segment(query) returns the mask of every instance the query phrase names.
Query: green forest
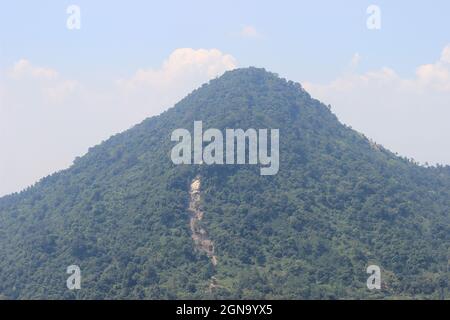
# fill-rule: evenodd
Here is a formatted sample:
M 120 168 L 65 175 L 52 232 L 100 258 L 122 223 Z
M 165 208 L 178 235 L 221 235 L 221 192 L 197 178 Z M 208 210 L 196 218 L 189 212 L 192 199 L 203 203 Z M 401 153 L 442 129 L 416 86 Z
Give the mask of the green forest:
M 414 160 L 401 157 L 340 122 L 328 106 L 311 97 L 300 85 L 259 68 L 245 68 L 230 71 L 195 90 L 172 108 L 100 143 L 83 156 L 76 159 L 70 168 L 48 176 L 26 190 L 0 198 L 0 298 L 5 299 L 429 299 L 450 298 L 449 281 L 450 246 L 450 166 L 419 166 Z M 170 159 L 170 152 L 175 143 L 169 137 L 176 128 L 191 128 L 197 120 L 202 120 L 205 128 L 276 128 L 280 130 L 280 166 L 277 175 L 261 177 L 259 165 L 174 165 Z M 201 178 L 201 207 L 204 214 L 201 224 L 214 244 L 218 263 L 214 267 L 207 255 L 195 248 L 189 225 L 189 185 L 196 176 Z M 381 266 L 382 289 L 368 290 L 366 267 L 373 264 Z M 79 265 L 82 275 L 81 290 L 69 290 L 66 286 L 68 265 Z

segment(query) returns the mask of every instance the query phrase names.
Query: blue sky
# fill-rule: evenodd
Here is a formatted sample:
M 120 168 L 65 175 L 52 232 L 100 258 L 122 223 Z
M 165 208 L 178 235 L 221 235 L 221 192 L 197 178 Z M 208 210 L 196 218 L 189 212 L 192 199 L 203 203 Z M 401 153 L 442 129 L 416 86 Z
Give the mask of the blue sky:
M 10 64 L 24 56 L 37 64 L 50 65 L 70 75 L 84 77 L 91 73 L 131 72 L 142 66 L 155 67 L 173 50 L 181 47 L 204 48 L 217 48 L 222 51 L 232 53 L 242 66 L 253 65 L 266 67 L 292 79 L 330 80 L 340 72 L 355 51 L 365 57 L 360 68 L 367 69 L 385 66 L 395 66 L 398 72 L 405 75 L 411 74 L 411 68 L 431 59 L 437 59 L 440 50 L 448 43 L 450 1 L 371 1 L 351 0 L 343 2 L 333 1 L 183 1 L 29 1 L 17 0 L 2 3 L 0 12 L 1 66 Z M 65 10 L 69 4 L 79 4 L 82 14 L 82 28 L 75 33 L 64 28 L 67 17 Z M 366 7 L 375 2 L 382 9 L 382 29 L 378 31 L 367 30 L 365 23 L 367 18 Z M 252 42 L 236 36 L 244 25 L 254 26 L 263 37 Z
M 393 151 L 421 162 L 450 164 L 450 133 L 448 122 L 450 115 L 450 2 L 446 0 L 424 1 L 356 1 L 298 1 L 113 1 L 76 0 L 70 1 L 16 1 L 2 1 L 0 8 L 0 151 L 10 156 L 0 158 L 0 195 L 20 190 L 46 175 L 69 166 L 74 158 L 85 153 L 89 147 L 169 107 L 203 82 L 233 68 L 251 66 L 263 67 L 291 80 L 301 82 L 313 96 L 332 106 L 332 110 L 340 120 Z M 66 26 L 68 5 L 77 5 L 81 11 L 81 30 L 69 30 Z M 370 15 L 365 11 L 372 3 L 381 9 L 381 30 L 369 30 L 365 24 Z

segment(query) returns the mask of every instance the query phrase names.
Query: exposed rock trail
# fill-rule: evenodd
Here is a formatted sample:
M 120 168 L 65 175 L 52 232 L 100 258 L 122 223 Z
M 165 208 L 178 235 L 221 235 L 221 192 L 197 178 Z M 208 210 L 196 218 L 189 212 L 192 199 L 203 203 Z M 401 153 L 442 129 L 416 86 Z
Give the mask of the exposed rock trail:
M 217 258 L 214 252 L 214 245 L 213 241 L 209 239 L 206 230 L 199 225 L 199 223 L 203 218 L 204 213 L 200 210 L 200 191 L 201 181 L 198 176 L 192 180 L 190 187 L 190 194 L 189 211 L 191 216 L 190 219 L 190 227 L 195 246 L 198 250 L 205 253 L 210 259 L 213 266 L 217 266 Z

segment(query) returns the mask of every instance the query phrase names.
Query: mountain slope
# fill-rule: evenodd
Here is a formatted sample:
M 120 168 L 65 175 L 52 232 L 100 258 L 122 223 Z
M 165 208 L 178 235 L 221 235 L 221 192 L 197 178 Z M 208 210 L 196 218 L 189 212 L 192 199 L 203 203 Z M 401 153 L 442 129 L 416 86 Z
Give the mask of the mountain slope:
M 71 168 L 45 178 L 33 187 L 0 200 L 0 295 L 6 298 L 329 298 L 435 297 L 446 294 L 450 240 L 450 168 L 422 168 L 372 143 L 360 134 L 341 124 L 325 105 L 311 98 L 300 86 L 261 69 L 248 68 L 231 71 L 196 90 L 169 110 L 107 140 L 76 160 Z M 239 165 L 174 165 L 170 159 L 172 130 L 179 128 L 192 129 L 195 120 L 203 120 L 203 128 L 280 128 L 280 170 L 276 176 L 260 176 L 259 166 Z M 214 267 L 207 255 L 196 247 L 190 229 L 189 194 L 191 182 L 197 177 L 201 178 L 200 202 L 204 216 L 199 223 L 213 243 L 218 263 Z M 377 263 L 382 269 L 383 289 L 375 292 L 366 288 L 366 266 Z M 66 288 L 66 267 L 73 264 L 81 266 L 82 290 L 71 291 Z

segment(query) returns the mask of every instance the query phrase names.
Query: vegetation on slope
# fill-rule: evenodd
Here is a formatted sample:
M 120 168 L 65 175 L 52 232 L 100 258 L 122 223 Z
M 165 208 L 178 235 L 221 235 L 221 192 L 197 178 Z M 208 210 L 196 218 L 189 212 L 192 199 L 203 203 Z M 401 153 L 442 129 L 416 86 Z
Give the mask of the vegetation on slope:
M 64 299 L 145 298 L 286 298 L 290 299 L 339 298 L 438 298 L 443 291 L 448 296 L 448 268 L 450 253 L 450 167 L 421 167 L 372 143 L 360 134 L 341 124 L 326 106 L 310 97 L 300 86 L 261 69 L 247 68 L 229 72 L 196 90 L 171 109 L 103 142 L 75 161 L 71 168 L 45 178 L 26 191 L 0 198 L 0 296 L 12 299 L 48 298 Z M 194 120 L 202 120 L 204 128 L 280 128 L 280 170 L 276 176 L 259 176 L 259 166 L 239 165 L 174 165 L 170 160 L 170 133 L 177 128 L 192 129 Z M 189 226 L 189 186 L 196 175 L 202 178 L 202 210 L 206 217 L 200 221 L 214 243 L 218 264 L 215 268 L 205 253 L 195 249 Z M 373 292 L 366 288 L 366 266 L 377 263 L 382 269 L 383 290 Z M 66 288 L 66 266 L 78 264 L 82 271 L 82 290 L 71 291 Z M 218 284 L 212 291 L 207 289 L 213 276 Z

